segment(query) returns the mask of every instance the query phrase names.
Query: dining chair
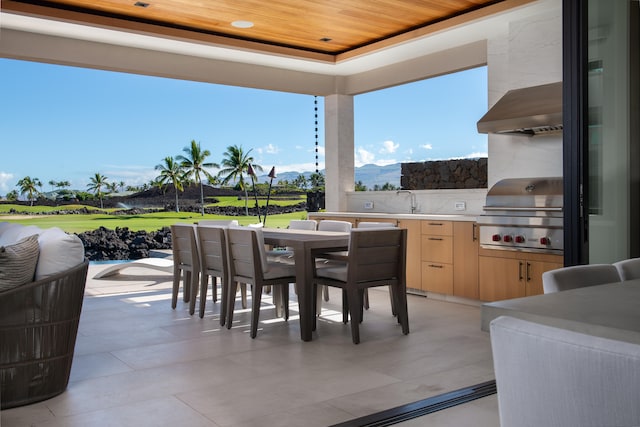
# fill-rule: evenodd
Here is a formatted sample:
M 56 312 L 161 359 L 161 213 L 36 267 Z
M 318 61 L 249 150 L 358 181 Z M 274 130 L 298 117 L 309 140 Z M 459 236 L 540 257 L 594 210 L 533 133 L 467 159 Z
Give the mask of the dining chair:
M 359 325 L 363 318 L 362 301 L 363 291 L 368 288 L 380 286 L 391 286 L 393 298 L 397 313 L 397 320 L 401 325 L 403 334 L 409 334 L 406 289 L 406 251 L 407 229 L 399 229 L 385 228 L 383 229 L 353 229 L 350 233 L 350 244 L 348 253 L 344 256 L 339 256 L 344 262 L 338 263 L 331 263 L 326 266 L 314 265 L 314 286 L 323 285 L 336 287 L 342 289 L 343 297 L 343 322 L 347 323 L 349 314 L 351 319 L 352 340 L 354 344 L 360 343 Z M 331 253 L 326 253 L 321 256 L 331 259 Z
M 236 296 L 237 283 L 251 284 L 252 289 L 251 330 L 250 334 L 252 338 L 256 337 L 261 304 L 261 299 L 263 287 L 270 286 L 279 288 L 284 311 L 285 320 L 288 319 L 289 284 L 296 282 L 295 271 L 295 265 L 291 265 L 267 260 L 262 229 L 244 227 L 231 227 L 227 230 L 228 238 L 230 277 L 230 295 Z M 235 298 L 228 297 L 227 328 L 231 328 L 234 314 Z M 276 302 L 276 312 L 278 307 Z
M 196 240 L 195 226 L 191 224 L 175 224 L 170 226 L 172 239 L 173 267 L 173 279 L 172 300 L 171 305 L 174 310 L 177 305 L 177 300 L 181 276 L 183 279 L 183 302 L 189 302 L 192 298 L 195 300 L 198 289 L 198 277 L 200 273 L 200 262 Z M 192 305 L 190 302 L 190 310 Z
M 200 297 L 199 314 L 200 318 L 204 318 L 209 277 L 211 277 L 212 282 L 212 299 L 214 303 L 217 302 L 217 279 L 220 278 L 221 290 L 220 325 L 224 327 L 227 316 L 227 307 L 228 295 L 230 286 L 229 282 L 230 278 L 228 258 L 227 236 L 226 227 L 223 226 L 205 225 L 198 223 L 197 229 L 201 270 L 200 283 Z M 246 285 L 241 282 L 242 306 L 246 309 Z M 195 306 L 195 298 L 192 298 L 190 308 L 192 311 Z
M 542 274 L 543 288 L 545 294 L 555 292 L 562 291 L 584 287 L 598 285 L 620 281 L 620 277 L 615 266 L 610 264 L 590 264 L 588 265 L 581 265 L 565 267 L 548 271 Z
M 350 232 L 352 228 L 352 223 L 347 221 L 333 220 L 321 220 L 318 222 L 317 229 L 319 231 L 323 231 L 346 232 Z M 329 289 L 325 286 L 322 290 L 325 301 L 329 301 Z
M 624 280 L 640 279 L 640 258 L 633 258 L 620 261 L 613 264 L 616 268 L 619 274 L 621 280 L 626 281 Z
M 392 228 L 396 228 L 396 224 L 388 222 L 361 221 L 357 223 L 357 228 L 362 229 L 369 229 Z M 365 289 L 363 296 L 363 306 L 365 309 L 369 309 L 369 297 L 368 290 Z M 391 288 L 389 288 L 390 301 L 391 301 L 392 314 L 395 316 L 397 314 L 396 312 Z

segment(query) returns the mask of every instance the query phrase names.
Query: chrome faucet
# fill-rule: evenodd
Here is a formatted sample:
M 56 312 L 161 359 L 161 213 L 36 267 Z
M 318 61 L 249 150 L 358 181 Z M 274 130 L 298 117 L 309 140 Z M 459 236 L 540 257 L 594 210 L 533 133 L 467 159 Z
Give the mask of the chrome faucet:
M 412 191 L 408 190 L 401 189 L 396 191 L 396 194 L 405 193 L 410 194 L 411 200 L 411 212 L 413 215 L 417 209 L 416 197 L 414 193 Z

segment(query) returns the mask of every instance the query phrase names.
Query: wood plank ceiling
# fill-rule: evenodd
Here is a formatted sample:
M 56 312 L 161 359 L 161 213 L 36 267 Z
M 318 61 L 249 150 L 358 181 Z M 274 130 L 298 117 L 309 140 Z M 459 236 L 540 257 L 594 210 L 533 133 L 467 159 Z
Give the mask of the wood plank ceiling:
M 522 4 L 527 1 L 500 0 L 263 0 L 3 0 L 2 6 L 5 11 L 106 27 L 133 30 L 162 36 L 179 37 L 234 47 L 333 61 L 345 59 L 359 51 L 373 50 L 422 35 L 431 30 L 458 24 L 465 19 L 471 19 Z M 254 25 L 249 28 L 238 28 L 231 24 L 237 21 L 248 21 Z

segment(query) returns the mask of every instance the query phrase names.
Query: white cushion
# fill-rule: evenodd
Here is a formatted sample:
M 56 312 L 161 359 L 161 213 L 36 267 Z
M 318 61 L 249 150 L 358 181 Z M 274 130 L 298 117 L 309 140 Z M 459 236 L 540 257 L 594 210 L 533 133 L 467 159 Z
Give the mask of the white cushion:
M 43 230 L 38 227 L 32 225 L 30 226 L 24 226 L 20 224 L 14 223 L 3 226 L 3 231 L 0 237 L 0 246 L 12 245 L 16 243 L 24 238 L 35 234 L 39 234 Z
M 84 258 L 84 245 L 77 235 L 68 234 L 59 228 L 54 227 L 48 229 L 42 230 L 39 236 L 40 255 L 36 271 L 35 279 L 38 280 L 74 267 L 83 262 Z
M 0 292 L 14 288 L 33 281 L 34 275 L 39 254 L 38 240 L 36 235 L 30 235 L 11 245 L 0 246 Z

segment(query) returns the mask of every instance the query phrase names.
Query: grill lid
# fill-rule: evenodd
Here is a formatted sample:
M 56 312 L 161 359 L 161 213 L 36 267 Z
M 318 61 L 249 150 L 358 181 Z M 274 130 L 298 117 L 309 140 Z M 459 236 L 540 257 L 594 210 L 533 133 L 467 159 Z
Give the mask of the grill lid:
M 516 178 L 504 179 L 496 183 L 487 193 L 485 211 L 507 210 L 512 211 L 538 211 L 561 212 L 563 205 L 563 181 L 561 177 L 543 177 L 541 178 Z

